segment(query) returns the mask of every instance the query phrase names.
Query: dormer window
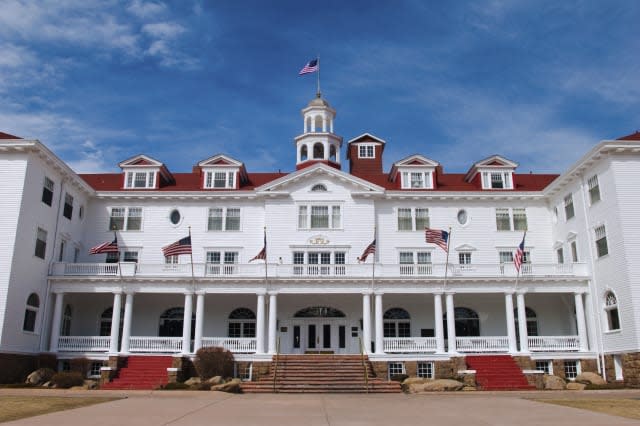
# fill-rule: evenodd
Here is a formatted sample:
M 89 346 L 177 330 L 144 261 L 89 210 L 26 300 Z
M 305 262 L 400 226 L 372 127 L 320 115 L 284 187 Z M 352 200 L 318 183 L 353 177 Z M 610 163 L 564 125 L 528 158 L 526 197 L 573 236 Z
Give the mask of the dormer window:
M 360 144 L 358 148 L 358 153 L 359 158 L 375 158 L 375 146 L 372 144 Z
M 232 189 L 236 187 L 236 171 L 205 171 L 205 188 L 212 189 Z
M 482 189 L 513 189 L 512 176 L 512 172 L 482 172 Z
M 156 171 L 127 171 L 126 174 L 125 184 L 125 188 L 156 188 Z
M 432 175 L 431 171 L 405 171 L 401 173 L 402 179 L 402 185 L 401 183 L 403 189 L 433 189 L 432 179 Z

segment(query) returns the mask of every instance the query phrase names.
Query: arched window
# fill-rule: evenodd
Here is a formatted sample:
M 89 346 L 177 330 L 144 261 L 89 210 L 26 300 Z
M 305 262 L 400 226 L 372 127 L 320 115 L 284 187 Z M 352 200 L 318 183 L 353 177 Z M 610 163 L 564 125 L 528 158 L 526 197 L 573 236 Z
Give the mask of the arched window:
M 322 143 L 315 143 L 313 147 L 313 158 L 316 159 L 324 159 L 324 147 Z
M 308 159 L 308 150 L 306 145 L 302 145 L 300 149 L 300 161 L 304 161 Z
M 65 307 L 62 320 L 60 334 L 62 336 L 70 336 L 71 334 L 72 309 L 70 305 L 67 304 Z
M 330 148 L 329 160 L 335 162 L 337 157 L 336 149 L 335 145 L 331 145 Z
M 323 184 L 315 184 L 317 185 L 313 185 L 311 189 L 312 192 L 326 192 L 327 190 L 326 186 Z
M 113 309 L 114 308 L 110 307 L 105 309 L 101 315 L 100 320 L 100 327 L 99 336 L 110 336 L 111 332 L 112 319 L 113 313 Z M 123 323 L 124 311 L 125 310 L 121 309 L 120 314 L 120 318 L 119 335 L 122 336 Z
M 527 324 L 527 336 L 539 336 L 538 328 L 538 324 L 537 315 L 535 311 L 529 307 L 525 307 L 526 318 Z M 514 308 L 514 313 L 516 333 L 516 337 L 519 343 L 519 329 L 518 312 L 517 308 Z
M 31 293 L 27 298 L 23 324 L 23 330 L 30 332 L 35 332 L 35 328 L 37 316 L 39 309 L 40 304 L 38 295 L 35 293 Z
M 237 338 L 243 337 L 250 338 L 256 338 L 256 316 L 254 312 L 247 308 L 238 308 L 229 313 L 228 337 Z
M 383 316 L 384 328 L 384 337 L 411 337 L 410 314 L 405 309 L 396 307 L 397 308 L 391 308 L 386 311 Z
M 611 290 L 605 294 L 605 310 L 607 317 L 607 325 L 609 331 L 618 330 L 620 329 L 620 325 L 618 305 L 617 299 L 615 295 Z
M 341 311 L 337 309 L 331 307 L 319 306 L 315 306 L 311 307 L 308 307 L 300 310 L 295 313 L 293 317 L 300 318 L 344 318 L 345 314 Z
M 480 327 L 478 314 L 472 309 L 464 307 L 456 307 L 454 311 L 456 336 L 463 337 L 480 336 Z M 445 337 L 447 337 L 447 326 L 446 313 L 444 316 L 444 329 Z
M 159 326 L 158 337 L 180 337 L 183 335 L 184 309 L 181 307 L 173 307 L 163 312 L 159 319 Z M 195 314 L 192 314 L 191 329 L 191 336 L 194 336 L 195 326 Z

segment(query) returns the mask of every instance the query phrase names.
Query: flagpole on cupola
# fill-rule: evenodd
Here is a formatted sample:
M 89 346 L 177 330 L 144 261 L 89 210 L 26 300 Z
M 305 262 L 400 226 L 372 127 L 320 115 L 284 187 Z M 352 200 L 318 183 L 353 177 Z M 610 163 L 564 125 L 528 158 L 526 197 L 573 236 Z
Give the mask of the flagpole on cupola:
M 321 98 L 320 79 L 320 57 L 318 53 L 317 58 L 317 64 L 318 68 L 317 77 L 317 97 L 320 98 Z

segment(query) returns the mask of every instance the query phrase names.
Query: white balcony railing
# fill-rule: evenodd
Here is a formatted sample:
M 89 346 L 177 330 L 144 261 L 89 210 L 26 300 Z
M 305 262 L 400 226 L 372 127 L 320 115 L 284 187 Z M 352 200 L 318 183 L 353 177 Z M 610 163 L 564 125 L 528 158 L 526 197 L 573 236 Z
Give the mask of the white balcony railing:
M 215 337 L 202 337 L 202 347 L 222 347 L 234 353 L 255 353 L 257 347 L 255 338 L 237 338 Z
M 58 340 L 58 350 L 62 352 L 104 352 L 109 350 L 110 340 L 110 336 L 60 336 Z
M 265 265 L 260 263 L 240 264 L 207 264 L 199 263 L 167 264 L 159 263 L 155 264 L 123 262 L 119 263 L 54 263 L 51 268 L 51 276 L 118 276 L 129 277 L 133 276 L 152 277 L 201 277 L 222 278 L 226 277 L 243 278 L 263 277 Z M 274 278 L 325 278 L 330 277 L 367 278 L 372 276 L 372 264 L 327 264 L 313 265 L 305 264 L 297 265 L 277 263 L 268 265 L 268 276 Z M 381 278 L 440 278 L 445 276 L 445 264 L 375 264 L 375 276 Z M 582 263 L 571 263 L 567 264 L 523 264 L 520 275 L 521 279 L 537 277 L 572 276 L 585 277 L 589 275 L 587 265 Z M 450 264 L 448 274 L 450 278 L 463 277 L 516 277 L 516 270 L 512 263 L 504 264 L 476 264 L 464 265 Z
M 460 352 L 508 352 L 509 348 L 508 336 L 481 336 L 479 337 L 456 337 L 456 349 Z
M 406 338 L 384 338 L 383 342 L 384 344 L 384 353 L 419 353 L 436 352 L 436 337 L 430 337 L 424 338 L 422 337 L 410 337 Z
M 579 336 L 528 336 L 528 342 L 529 350 L 532 351 L 554 352 L 559 351 L 576 351 L 580 350 L 580 343 Z
M 182 337 L 161 337 L 133 336 L 130 339 L 130 352 L 164 353 L 173 353 L 182 351 Z

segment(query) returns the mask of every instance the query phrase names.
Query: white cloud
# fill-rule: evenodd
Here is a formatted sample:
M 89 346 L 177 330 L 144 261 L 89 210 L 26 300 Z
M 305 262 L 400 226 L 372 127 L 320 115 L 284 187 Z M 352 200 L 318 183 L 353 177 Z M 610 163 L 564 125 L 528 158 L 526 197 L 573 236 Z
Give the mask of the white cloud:
M 142 28 L 142 31 L 152 37 L 163 39 L 172 39 L 185 32 L 185 28 L 178 24 L 170 22 L 160 22 L 158 23 L 145 24 Z
M 165 12 L 167 8 L 165 4 L 160 2 L 147 1 L 139 0 L 133 0 L 127 9 L 131 13 L 141 18 L 154 17 L 161 14 Z

